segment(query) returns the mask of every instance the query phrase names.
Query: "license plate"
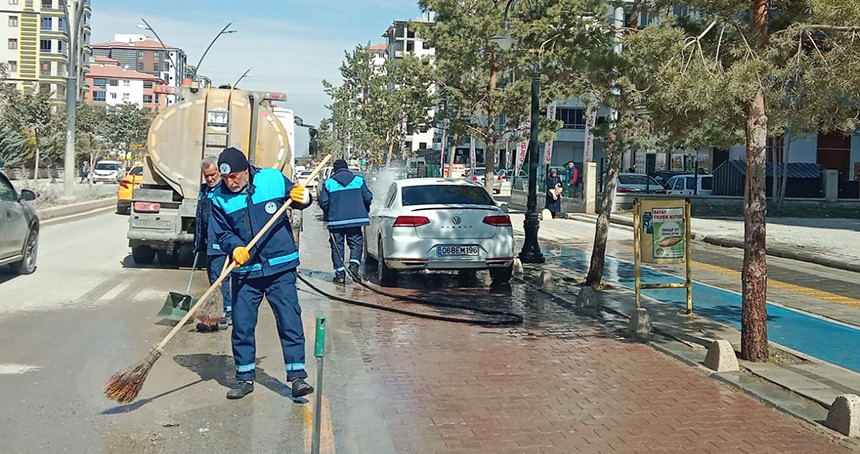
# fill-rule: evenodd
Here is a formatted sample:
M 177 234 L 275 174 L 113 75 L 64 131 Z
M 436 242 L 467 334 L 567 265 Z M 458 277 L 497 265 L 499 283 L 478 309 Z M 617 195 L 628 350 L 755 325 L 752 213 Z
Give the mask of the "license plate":
M 172 222 L 168 220 L 156 220 L 136 219 L 132 219 L 131 223 L 132 227 L 139 228 L 155 229 L 168 230 L 172 229 Z
M 478 246 L 437 246 L 437 256 L 476 256 L 479 254 L 479 250 Z

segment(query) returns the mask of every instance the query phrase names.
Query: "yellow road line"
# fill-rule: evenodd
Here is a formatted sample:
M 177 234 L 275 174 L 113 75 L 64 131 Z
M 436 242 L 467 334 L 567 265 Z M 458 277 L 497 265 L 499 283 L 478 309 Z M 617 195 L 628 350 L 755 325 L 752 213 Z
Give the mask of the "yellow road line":
M 768 278 L 768 286 L 774 288 L 825 301 L 848 306 L 860 308 L 860 301 L 854 298 L 825 291 L 802 286 Z M 692 268 L 741 279 L 741 273 L 737 271 L 715 265 L 694 261 L 692 263 Z M 614 248 L 632 253 L 633 249 L 630 245 L 616 244 Z
M 320 432 L 320 453 L 335 453 L 336 449 L 333 432 L 333 427 L 329 405 L 327 397 L 322 396 L 322 416 Z M 304 433 L 304 452 L 311 452 L 313 431 L 313 416 L 312 411 L 313 401 L 316 397 L 312 394 L 310 402 L 303 407 Z

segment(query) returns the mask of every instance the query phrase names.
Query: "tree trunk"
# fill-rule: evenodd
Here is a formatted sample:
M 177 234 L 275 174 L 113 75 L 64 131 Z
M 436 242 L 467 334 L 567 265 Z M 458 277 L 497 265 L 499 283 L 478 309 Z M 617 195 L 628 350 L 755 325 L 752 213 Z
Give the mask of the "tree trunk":
M 602 279 L 604 270 L 606 250 L 612 207 L 614 201 L 623 148 L 620 128 L 615 128 L 616 136 L 608 148 L 607 164 L 608 164 L 606 180 L 604 186 L 600 212 L 596 221 L 593 248 L 585 284 L 592 287 L 598 288 L 602 286 Z M 621 124 L 621 117 L 624 111 L 618 111 L 619 119 L 617 124 Z
M 386 168 L 390 168 L 391 160 L 392 158 L 393 148 L 396 141 L 397 135 L 392 133 L 389 139 L 389 144 L 386 157 Z
M 449 150 L 448 169 L 448 178 L 452 178 L 451 173 L 452 172 L 455 159 L 456 149 L 457 145 L 459 142 L 459 135 L 455 133 L 453 140 L 452 145 Z
M 767 322 L 766 298 L 767 294 L 766 230 L 765 164 L 766 156 L 767 121 L 764 93 L 760 88 L 755 97 L 748 105 L 746 124 L 746 180 L 744 225 L 745 229 L 744 248 L 744 259 L 742 273 L 742 324 L 741 357 L 750 361 L 766 361 L 768 357 Z
M 490 74 L 488 98 L 487 105 L 487 124 L 485 146 L 485 176 L 484 183 L 486 190 L 492 194 L 493 176 L 495 167 L 496 125 L 498 117 L 495 111 L 495 98 L 497 83 L 498 70 L 495 64 L 495 52 L 491 52 L 490 57 Z
M 35 148 L 34 169 L 33 182 L 35 183 L 38 179 L 38 174 L 40 162 L 40 153 L 41 151 L 38 142 L 38 136 L 35 136 Z

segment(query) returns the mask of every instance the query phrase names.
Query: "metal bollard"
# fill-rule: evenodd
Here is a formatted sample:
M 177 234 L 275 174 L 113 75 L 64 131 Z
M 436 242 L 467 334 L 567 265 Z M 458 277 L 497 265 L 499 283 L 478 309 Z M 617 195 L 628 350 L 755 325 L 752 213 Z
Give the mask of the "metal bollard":
M 322 382 L 324 362 L 325 346 L 325 316 L 317 316 L 316 321 L 315 344 L 315 356 L 317 359 L 317 374 L 314 410 L 313 417 L 312 454 L 319 454 L 320 442 L 321 409 L 322 405 Z

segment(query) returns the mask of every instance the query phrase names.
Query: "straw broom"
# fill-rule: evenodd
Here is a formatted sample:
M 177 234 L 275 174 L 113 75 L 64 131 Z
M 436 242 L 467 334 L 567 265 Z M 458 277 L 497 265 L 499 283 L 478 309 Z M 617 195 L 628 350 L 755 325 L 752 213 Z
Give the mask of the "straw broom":
M 164 348 L 183 327 L 194 314 L 210 297 L 236 266 L 236 262 L 232 261 L 229 265 L 196 303 L 161 341 L 150 350 L 144 359 L 113 375 L 105 385 L 104 393 L 107 398 L 123 403 L 130 403 L 136 399 L 152 367 L 164 352 Z M 291 200 L 287 200 L 282 206 L 269 220 L 247 246 L 250 250 L 286 210 L 291 204 Z M 330 159 L 332 155 L 327 155 L 313 171 L 309 176 L 306 182 L 314 178 Z M 220 308 L 218 308 L 220 321 Z

